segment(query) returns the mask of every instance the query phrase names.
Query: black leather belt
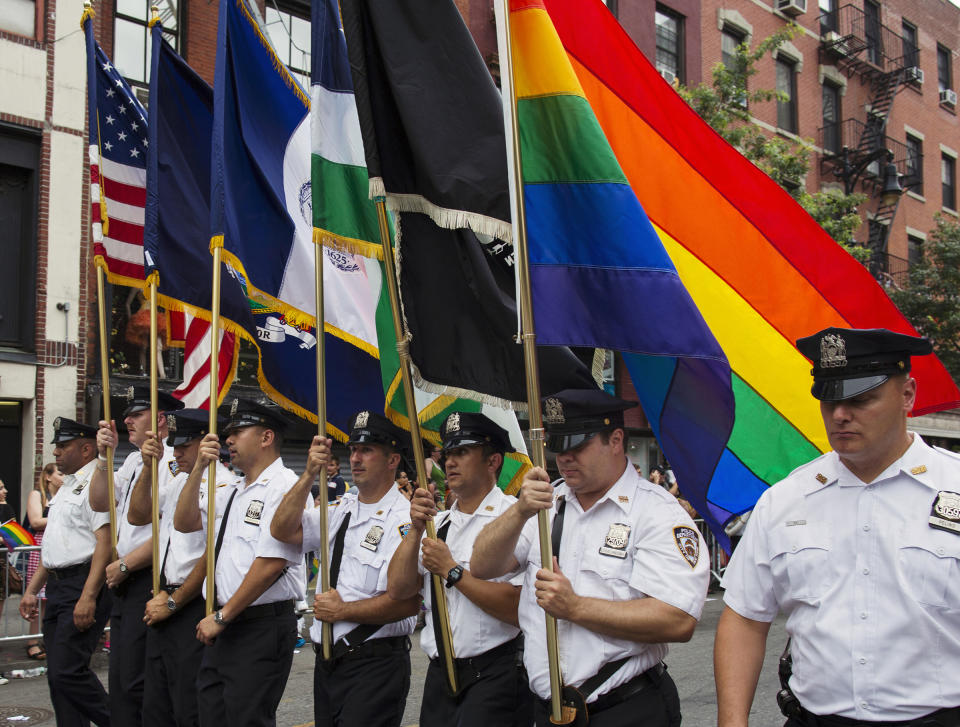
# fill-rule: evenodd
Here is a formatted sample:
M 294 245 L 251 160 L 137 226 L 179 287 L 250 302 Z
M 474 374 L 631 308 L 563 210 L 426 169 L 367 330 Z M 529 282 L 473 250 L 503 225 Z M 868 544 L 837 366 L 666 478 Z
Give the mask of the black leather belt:
M 273 616 L 294 615 L 294 601 L 292 600 L 249 606 L 230 621 L 234 623 Z
M 453 659 L 457 669 L 468 669 L 480 672 L 495 662 L 509 655 L 515 655 L 517 651 L 523 644 L 523 639 L 521 635 L 487 651 L 472 657 L 458 658 Z M 440 663 L 439 656 L 429 660 L 433 663 Z
M 817 715 L 807 710 L 801 706 L 799 722 L 807 727 L 960 727 L 960 707 L 944 708 L 923 717 L 902 721 L 866 721 L 834 715 Z
M 659 685 L 666 671 L 666 666 L 660 662 L 654 666 L 615 688 L 603 694 L 594 701 L 587 703 L 588 712 L 592 715 L 615 706 L 623 702 L 650 687 Z M 540 700 L 541 704 L 549 711 L 552 707 L 550 700 Z M 590 695 L 583 694 L 584 699 Z
M 362 643 L 352 646 L 342 639 L 335 644 L 332 651 L 330 663 L 343 659 L 367 658 L 387 655 L 397 651 L 410 651 L 410 638 L 406 636 L 391 637 L 371 639 Z M 313 642 L 314 653 L 320 654 L 320 644 Z
M 90 561 L 62 568 L 47 568 L 47 575 L 55 580 L 63 580 L 77 575 L 83 573 L 89 572 L 90 565 Z

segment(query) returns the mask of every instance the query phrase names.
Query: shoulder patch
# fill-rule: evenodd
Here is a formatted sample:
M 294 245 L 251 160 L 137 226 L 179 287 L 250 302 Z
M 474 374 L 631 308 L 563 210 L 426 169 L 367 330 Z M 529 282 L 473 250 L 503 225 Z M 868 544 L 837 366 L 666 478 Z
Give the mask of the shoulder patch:
M 176 476 L 179 472 L 179 468 L 177 463 L 175 459 L 170 459 L 168 462 L 168 467 L 172 475 Z
M 397 527 L 401 538 L 404 538 L 411 529 L 412 523 L 408 522 Z
M 673 533 L 676 544 L 681 554 L 691 567 L 695 568 L 699 560 L 700 550 L 698 533 L 692 528 L 685 526 L 678 526 L 673 528 Z

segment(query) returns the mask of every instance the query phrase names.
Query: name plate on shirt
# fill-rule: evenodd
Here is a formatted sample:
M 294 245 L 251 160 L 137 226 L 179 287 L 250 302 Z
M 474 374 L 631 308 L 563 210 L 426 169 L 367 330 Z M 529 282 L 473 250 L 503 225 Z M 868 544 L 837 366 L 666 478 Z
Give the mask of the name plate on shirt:
M 259 500 L 252 500 L 248 506 L 244 518 L 244 522 L 250 524 L 259 526 L 264 504 L 264 502 Z
M 623 523 L 613 523 L 609 527 L 604 546 L 599 548 L 600 554 L 620 558 L 626 558 L 626 548 L 629 541 L 631 526 Z
M 960 534 L 960 493 L 945 491 L 940 491 L 933 503 L 929 524 L 931 528 L 939 529 L 956 534 Z

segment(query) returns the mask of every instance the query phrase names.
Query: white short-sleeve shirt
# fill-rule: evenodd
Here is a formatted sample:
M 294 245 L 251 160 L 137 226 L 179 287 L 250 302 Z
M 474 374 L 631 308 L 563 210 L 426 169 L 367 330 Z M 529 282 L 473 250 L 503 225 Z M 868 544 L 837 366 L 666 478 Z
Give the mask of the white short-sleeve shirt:
M 134 451 L 129 454 L 115 474 L 114 481 L 117 515 L 117 553 L 122 558 L 144 543 L 149 542 L 152 536 L 152 524 L 137 526 L 131 525 L 127 518 L 132 490 L 145 466 L 140 451 Z M 158 464 L 158 487 L 160 499 L 160 510 L 164 510 L 168 492 L 176 487 L 175 481 L 179 473 L 173 453 L 173 448 L 164 443 L 164 453 Z
M 723 578 L 725 604 L 745 618 L 769 623 L 780 612 L 787 614 L 786 629 L 792 639 L 793 675 L 789 684 L 803 706 L 814 713 L 871 721 L 905 721 L 960 703 L 960 532 L 931 528 L 930 516 L 941 491 L 960 494 L 960 456 L 927 446 L 915 433 L 909 450 L 868 485 L 854 476 L 832 451 L 797 469 L 761 495 Z
M 350 515 L 336 589 L 345 602 L 364 600 L 386 593 L 388 566 L 393 555 L 410 525 L 410 503 L 395 485 L 374 505 L 361 505 L 356 494 L 345 494 L 338 504 L 328 507 L 328 532 L 331 557 L 337 532 L 346 516 Z M 302 518 L 304 551 L 318 550 L 321 544 L 320 515 L 312 508 L 304 511 Z M 416 618 L 410 617 L 382 626 L 369 639 L 411 635 L 415 629 Z M 352 622 L 336 622 L 333 629 L 334 643 L 359 625 Z M 311 639 L 320 644 L 322 623 L 315 620 L 311 628 Z
M 65 475 L 63 483 L 55 498 L 49 503 L 48 521 L 41 546 L 41 560 L 45 568 L 65 568 L 91 560 L 96 544 L 95 532 L 109 523 L 109 513 L 94 512 L 89 504 L 88 487 L 97 463 L 96 459 L 85 465 L 73 475 Z
M 549 513 L 551 526 L 561 497 L 566 501 L 559 558 L 559 566 L 578 595 L 620 602 L 651 597 L 680 609 L 699 620 L 709 582 L 709 558 L 703 538 L 676 498 L 661 487 L 641 478 L 625 460 L 625 471 L 615 484 L 585 513 L 575 495 L 564 483 L 557 487 L 554 507 Z M 565 620 L 557 619 L 561 669 L 566 685 L 578 686 L 599 672 L 604 664 L 626 657 L 631 659 L 587 697 L 588 703 L 657 664 L 667 653 L 666 643 L 639 643 L 594 632 Z M 518 616 L 525 639 L 524 659 L 532 690 L 545 700 L 550 694 L 544 611 L 536 603 L 534 584 L 541 565 L 537 518 L 532 517 L 525 525 L 513 554 L 525 572 Z
M 445 589 L 456 659 L 474 657 L 515 638 L 521 632 L 518 628 L 493 617 L 482 610 L 455 586 Z M 470 571 L 470 561 L 475 541 L 481 530 L 515 502 L 516 498 L 505 494 L 495 485 L 472 514 L 462 513 L 455 502 L 450 510 L 439 513 L 435 522 L 438 531 L 447 522 L 451 522 L 445 541 L 454 560 L 466 571 Z M 422 553 L 418 556 L 419 570 L 423 577 L 423 594 L 426 611 L 426 624 L 421 633 L 421 647 L 432 660 L 438 656 L 433 624 L 431 588 L 431 574 L 422 567 Z M 523 581 L 523 572 L 519 571 L 493 580 L 520 586 Z

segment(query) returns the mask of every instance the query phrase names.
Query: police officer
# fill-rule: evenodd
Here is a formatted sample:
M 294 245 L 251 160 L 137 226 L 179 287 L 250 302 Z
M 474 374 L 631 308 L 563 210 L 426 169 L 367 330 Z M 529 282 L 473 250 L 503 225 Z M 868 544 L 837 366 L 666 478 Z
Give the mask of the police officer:
M 198 722 L 196 681 L 204 646 L 196 639 L 196 626 L 204 615 L 204 601 L 199 597 L 206 566 L 205 553 L 206 539 L 198 524 L 196 532 L 182 533 L 174 528 L 174 516 L 180 494 L 190 478 L 204 488 L 208 467 L 196 467 L 201 439 L 208 431 L 209 412 L 201 409 L 183 409 L 167 416 L 168 436 L 167 445 L 173 449 L 179 474 L 164 501 L 161 513 L 159 550 L 161 562 L 160 590 L 146 605 L 143 619 L 151 628 L 147 629 L 143 721 L 147 727 L 196 726 Z M 135 525 L 149 525 L 152 519 L 151 496 L 148 478 L 140 478 L 131 494 L 128 520 Z M 163 448 L 157 437 L 149 436 L 140 449 L 145 457 L 162 457 Z M 220 492 L 237 479 L 217 461 L 217 485 Z
M 290 669 L 297 635 L 294 602 L 303 598 L 305 571 L 299 548 L 278 542 L 270 534 L 270 523 L 279 500 L 298 479 L 283 463 L 280 452 L 287 421 L 277 410 L 248 401 L 234 400 L 224 432 L 233 465 L 245 474 L 244 480 L 220 489 L 230 490 L 218 529 L 215 555 L 215 591 L 217 610 L 200 621 L 195 631 L 205 646 L 197 682 L 201 726 L 273 727 L 276 723 L 276 713 Z M 197 489 L 201 478 L 190 477 L 196 484 L 185 486 L 177 505 L 189 510 L 183 518 L 175 517 L 175 526 L 199 516 L 201 529 L 206 529 L 207 500 L 200 501 Z M 220 449 L 218 436 L 208 432 L 201 442 L 193 472 L 219 460 Z
M 406 434 L 383 416 L 371 411 L 361 411 L 352 418 L 348 442 L 353 480 L 359 494 L 345 494 L 338 505 L 329 508 L 330 577 L 332 590 L 316 593 L 311 637 L 317 652 L 314 685 L 316 727 L 398 726 L 401 722 L 410 680 L 409 636 L 414 632 L 420 597 L 396 601 L 387 594 L 387 565 L 410 524 L 410 503 L 396 486 L 396 474 L 409 441 Z M 274 535 L 307 551 L 320 549 L 319 513 L 313 508 L 304 511 L 303 502 L 315 477 L 328 461 L 331 440 L 315 437 L 310 448 L 306 471 L 281 504 L 273 523 Z M 320 648 L 322 620 L 333 624 L 332 659 L 324 662 Z
M 909 375 L 911 356 L 931 354 L 929 341 L 880 329 L 860 330 L 829 328 L 797 341 L 799 351 L 813 362 L 813 386 L 832 451 L 795 470 L 760 496 L 724 576 L 725 602 L 714 645 L 720 727 L 746 726 L 771 620 L 784 611 L 793 671 L 780 700 L 790 726 L 852 725 L 960 725 L 960 471 L 960 456 L 929 446 L 906 426 L 918 385 Z
M 106 692 L 89 663 L 105 625 L 110 609 L 110 598 L 104 586 L 104 570 L 111 553 L 109 520 L 107 515 L 93 511 L 89 505 L 87 489 L 95 468 L 106 468 L 105 460 L 97 460 L 96 429 L 59 416 L 54 423 L 54 454 L 58 467 L 65 475 L 63 485 L 51 503 L 41 551 L 41 562 L 25 591 L 18 610 L 27 621 L 36 616 L 38 605 L 37 594 L 46 582 L 47 601 L 43 615 L 43 634 L 47 653 L 48 683 L 58 727 L 82 727 L 91 723 L 104 727 L 112 724 Z
M 447 486 L 458 494 L 453 508 L 438 515 L 431 492 L 418 487 L 410 507 L 412 527 L 394 555 L 389 568 L 389 594 L 396 599 L 410 598 L 422 590 L 427 608 L 426 625 L 421 634 L 421 646 L 430 659 L 423 690 L 419 725 L 424 727 L 512 725 L 527 727 L 532 723 L 532 697 L 518 663 L 523 646 L 517 619 L 522 573 L 488 582 L 474 577 L 469 568 L 474 541 L 483 528 L 517 500 L 496 487 L 505 453 L 514 451 L 507 431 L 480 413 L 451 412 L 441 427 Z M 438 646 L 439 624 L 434 606 L 431 573 L 444 579 L 456 663 L 457 694 L 451 694 L 447 686 L 446 661 Z M 438 541 L 423 538 L 427 521 L 436 516 Z
M 111 635 L 111 649 L 109 671 L 109 690 L 112 717 L 117 723 L 134 727 L 142 723 L 146 636 L 146 625 L 143 620 L 144 605 L 151 598 L 152 530 L 151 525 L 132 525 L 128 518 L 131 494 L 135 485 L 141 478 L 149 491 L 151 484 L 151 458 L 140 451 L 133 451 L 127 457 L 114 477 L 117 521 L 117 558 L 106 567 L 106 582 L 113 592 L 113 608 L 110 619 Z M 127 392 L 128 405 L 123 414 L 130 442 L 139 450 L 150 434 L 150 388 L 146 386 L 130 386 Z M 171 448 L 167 447 L 158 463 L 158 483 L 162 503 L 178 472 Z M 91 506 L 97 512 L 107 512 L 109 508 L 107 477 L 105 471 L 96 471 L 91 481 L 89 497 Z M 118 442 L 115 422 L 100 421 L 97 436 L 98 450 L 102 456 L 108 447 L 116 449 Z M 166 435 L 165 412 L 182 408 L 182 403 L 166 392 L 158 392 L 159 417 L 158 424 L 162 436 Z
M 549 676 L 543 610 L 557 618 L 561 671 L 567 686 L 575 687 L 588 704 L 590 724 L 596 727 L 642 724 L 651 727 L 681 724 L 677 690 L 662 661 L 669 643 L 690 639 L 705 601 L 709 575 L 705 545 L 689 516 L 667 491 L 641 478 L 626 457 L 623 411 L 634 405 L 597 390 L 566 390 L 543 400 L 547 448 L 556 453 L 556 462 L 563 479 L 554 490 L 544 470 L 535 467 L 525 476 L 519 499 L 477 537 L 471 564 L 476 577 L 492 578 L 522 567 L 525 574 L 518 616 L 525 639 L 524 659 L 532 690 L 538 695 L 536 724 L 549 724 Z M 559 560 L 553 572 L 540 568 L 541 561 L 536 513 L 549 510 L 553 549 Z

